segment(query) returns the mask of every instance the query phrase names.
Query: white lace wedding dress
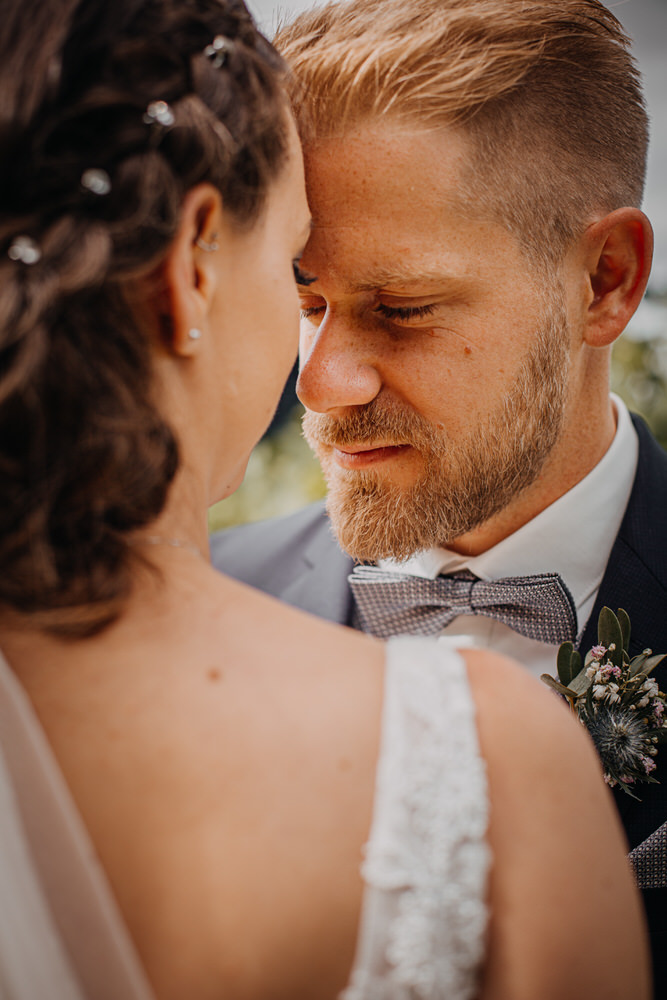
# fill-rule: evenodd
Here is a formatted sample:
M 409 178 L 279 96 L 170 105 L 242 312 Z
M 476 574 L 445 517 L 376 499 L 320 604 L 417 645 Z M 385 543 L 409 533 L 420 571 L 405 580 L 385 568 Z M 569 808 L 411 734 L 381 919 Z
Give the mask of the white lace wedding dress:
M 489 855 L 485 840 L 488 806 L 484 761 L 480 757 L 473 706 L 463 661 L 450 645 L 429 639 L 399 638 L 388 643 L 382 735 L 372 826 L 361 870 L 366 885 L 354 970 L 341 1000 L 473 1000 L 483 960 Z M 81 820 L 28 699 L 0 655 L 0 1000 L 151 1000 L 151 990 Z

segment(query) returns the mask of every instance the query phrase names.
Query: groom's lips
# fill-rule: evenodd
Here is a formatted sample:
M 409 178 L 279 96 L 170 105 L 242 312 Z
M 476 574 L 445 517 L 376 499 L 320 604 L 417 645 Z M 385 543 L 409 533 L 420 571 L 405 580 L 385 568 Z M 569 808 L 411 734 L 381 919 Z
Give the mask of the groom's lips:
M 398 445 L 382 445 L 372 446 L 365 444 L 358 445 L 333 446 L 333 455 L 338 465 L 347 469 L 359 469 L 394 458 L 404 453 L 412 447 L 408 444 Z

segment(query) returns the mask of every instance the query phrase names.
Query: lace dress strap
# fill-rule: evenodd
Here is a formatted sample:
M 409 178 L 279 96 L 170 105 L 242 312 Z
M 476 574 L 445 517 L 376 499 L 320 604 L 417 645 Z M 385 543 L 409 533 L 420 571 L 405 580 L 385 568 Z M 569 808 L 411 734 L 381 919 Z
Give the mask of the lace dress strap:
M 361 871 L 366 884 L 354 970 L 341 1000 L 469 1000 L 477 994 L 487 920 L 486 894 L 490 854 L 485 838 L 488 822 L 488 801 L 485 765 L 480 752 L 473 704 L 464 662 L 451 641 L 401 637 L 390 641 L 387 648 L 384 710 L 372 826 Z

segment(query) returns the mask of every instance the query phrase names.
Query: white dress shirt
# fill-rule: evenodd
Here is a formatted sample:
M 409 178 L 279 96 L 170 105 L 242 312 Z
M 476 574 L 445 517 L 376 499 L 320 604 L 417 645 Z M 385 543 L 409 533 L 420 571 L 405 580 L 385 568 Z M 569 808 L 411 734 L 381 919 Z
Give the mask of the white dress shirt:
M 474 557 L 461 555 L 445 548 L 427 550 L 402 563 L 386 560 L 378 562 L 384 568 L 433 579 L 442 573 L 452 573 L 467 569 L 480 579 L 488 580 L 553 572 L 559 573 L 572 594 L 577 612 L 579 635 L 583 631 L 594 605 L 609 557 L 630 497 L 638 462 L 638 439 L 625 404 L 617 396 L 612 395 L 617 417 L 616 434 L 607 452 L 586 477 L 525 525 L 482 554 Z M 458 617 L 443 629 L 442 636 L 462 636 L 461 644 L 491 649 L 518 660 L 537 678 L 543 673 L 555 674 L 557 646 L 526 638 L 505 624 L 481 615 Z

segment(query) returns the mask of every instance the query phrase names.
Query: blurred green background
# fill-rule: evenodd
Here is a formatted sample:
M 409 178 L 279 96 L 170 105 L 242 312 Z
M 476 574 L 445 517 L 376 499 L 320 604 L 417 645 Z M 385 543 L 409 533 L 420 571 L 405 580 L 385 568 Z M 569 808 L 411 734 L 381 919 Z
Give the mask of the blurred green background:
M 287 513 L 324 496 L 325 488 L 319 465 L 301 434 L 301 415 L 303 408 L 297 402 L 285 416 L 283 423 L 265 437 L 255 448 L 250 458 L 245 478 L 241 486 L 233 495 L 210 508 L 209 523 L 211 531 Z
M 637 337 L 632 333 L 632 327 L 617 341 L 612 354 L 612 387 L 631 409 L 644 417 L 663 447 L 667 450 L 667 293 L 662 297 L 663 309 L 655 314 L 657 319 L 662 313 L 662 333 L 649 338 Z
M 241 523 L 258 520 L 290 512 L 325 495 L 325 487 L 318 464 L 301 435 L 300 419 L 302 408 L 294 399 L 291 384 L 284 396 L 277 418 L 271 430 L 255 449 L 250 459 L 244 483 L 235 494 L 210 509 L 210 530 L 217 530 Z M 667 449 L 667 292 L 660 294 L 649 292 L 628 329 L 615 345 L 612 357 L 612 387 L 631 409 L 644 417 L 663 446 Z

